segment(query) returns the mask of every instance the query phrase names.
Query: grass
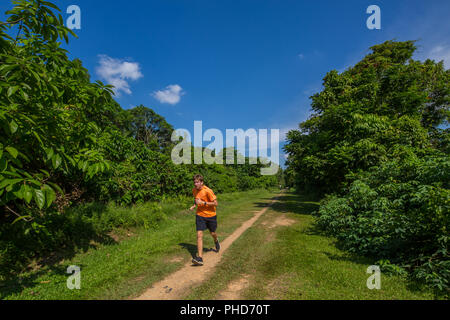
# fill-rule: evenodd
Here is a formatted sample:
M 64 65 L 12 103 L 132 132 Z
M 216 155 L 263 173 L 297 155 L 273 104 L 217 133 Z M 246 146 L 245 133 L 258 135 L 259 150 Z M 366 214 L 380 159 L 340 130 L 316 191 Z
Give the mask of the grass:
M 381 290 L 369 290 L 366 284 L 368 277 L 367 268 L 374 263 L 366 258 L 349 255 L 335 247 L 335 239 L 323 235 L 314 228 L 314 218 L 311 214 L 319 204 L 308 201 L 303 197 L 292 194 L 285 194 L 278 203 L 270 209 L 225 252 L 221 262 L 212 278 L 192 290 L 186 299 L 215 299 L 220 297 L 220 293 L 226 291 L 230 284 L 244 277 L 248 279 L 248 285 L 239 292 L 238 299 L 261 300 L 265 299 L 302 300 L 339 300 L 344 299 L 385 300 L 434 299 L 433 292 L 398 276 L 381 275 Z M 293 221 L 293 225 L 273 227 L 273 223 L 280 216 Z
M 186 210 L 180 210 L 179 204 L 163 203 L 158 220 L 153 220 L 151 226 L 147 229 L 139 227 L 116 232 L 117 241 L 102 243 L 92 243 L 84 252 L 80 252 L 61 260 L 56 263 L 47 265 L 36 270 L 25 272 L 12 279 L 0 283 L 0 298 L 9 300 L 18 299 L 124 299 L 137 296 L 154 282 L 169 274 L 179 268 L 190 259 L 196 250 L 196 239 L 194 213 L 190 213 Z M 243 222 L 252 216 L 251 212 L 257 210 L 271 199 L 273 193 L 262 190 L 255 190 L 246 192 L 218 195 L 219 204 L 218 217 L 220 230 L 219 237 L 223 238 L 227 236 Z M 69 276 L 66 272 L 69 265 L 75 265 L 81 267 L 81 290 L 70 290 L 65 286 Z M 108 214 L 115 220 L 120 218 L 121 214 L 125 214 L 138 220 L 139 212 L 145 211 L 145 205 L 137 207 L 126 213 L 121 208 L 110 208 L 113 212 Z M 212 246 L 212 237 L 205 237 L 204 247 Z
M 366 258 L 349 255 L 336 247 L 334 239 L 326 236 L 315 230 L 311 212 L 317 209 L 318 203 L 292 193 L 286 193 L 280 198 L 280 202 L 274 205 L 224 253 L 222 259 L 211 278 L 192 290 L 184 299 L 216 299 L 231 283 L 244 277 L 248 278 L 248 285 L 239 292 L 239 299 L 261 300 L 266 299 L 306 300 L 317 299 L 384 299 L 389 300 L 434 299 L 432 292 L 397 276 L 381 275 L 381 290 L 369 290 L 365 284 L 369 276 L 365 270 L 374 263 Z M 0 284 L 0 299 L 127 299 L 137 297 L 155 282 L 182 267 L 196 253 L 196 239 L 194 214 L 180 208 L 180 203 L 160 203 L 162 213 L 157 222 L 153 221 L 150 230 L 141 227 L 116 230 L 114 237 L 117 241 L 93 244 L 84 252 L 80 252 L 68 258 L 33 271 L 23 273 L 16 278 Z M 272 199 L 277 193 L 261 190 L 219 195 L 218 228 L 219 238 L 224 239 L 245 221 L 249 219 Z M 65 286 L 69 275 L 65 272 L 70 264 L 81 267 L 81 290 L 70 290 Z M 127 213 L 122 211 L 112 214 L 117 220 L 123 214 L 138 219 L 138 212 L 145 212 L 146 204 Z M 288 226 L 273 225 L 281 217 L 290 220 L 292 224 Z M 206 236 L 203 243 L 206 249 L 213 247 L 212 237 Z

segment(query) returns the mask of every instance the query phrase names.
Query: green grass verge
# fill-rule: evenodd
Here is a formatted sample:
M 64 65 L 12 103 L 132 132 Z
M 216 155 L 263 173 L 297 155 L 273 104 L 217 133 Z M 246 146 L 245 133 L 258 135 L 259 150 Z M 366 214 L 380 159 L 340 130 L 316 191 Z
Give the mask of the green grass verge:
M 247 283 L 238 294 L 239 299 L 260 300 L 264 299 L 305 300 L 352 299 L 379 300 L 434 299 L 433 293 L 427 289 L 400 277 L 381 274 L 381 290 L 369 290 L 366 284 L 370 274 L 366 273 L 368 267 L 374 263 L 369 259 L 350 255 L 338 249 L 334 239 L 323 235 L 314 228 L 314 218 L 311 214 L 317 207 L 319 203 L 309 202 L 304 197 L 288 193 L 281 197 L 281 201 L 270 209 L 226 251 L 215 273 L 210 279 L 191 291 L 186 298 L 195 300 L 220 298 L 220 294 L 227 291 L 230 284 L 246 277 Z M 280 218 L 290 219 L 293 224 L 289 226 L 276 226 L 273 222 Z
M 196 249 L 195 214 L 180 209 L 180 204 L 167 202 L 160 204 L 162 208 L 157 220 L 153 219 L 147 229 L 140 227 L 131 230 L 119 230 L 115 233 L 122 239 L 110 242 L 92 243 L 81 252 L 75 253 L 57 263 L 46 265 L 34 271 L 25 272 L 0 283 L 0 299 L 105 299 L 123 299 L 136 297 L 152 284 L 179 268 L 190 259 Z M 262 203 L 267 203 L 274 196 L 273 192 L 261 190 L 218 195 L 219 204 L 218 215 L 219 227 L 218 231 L 220 239 L 228 236 L 244 221 L 253 216 L 252 211 L 259 210 Z M 111 208 L 105 219 L 113 218 L 115 224 L 119 219 L 124 219 L 123 223 L 129 227 L 134 225 L 134 222 L 128 225 L 124 215 L 136 221 L 141 220 L 138 214 L 146 211 L 146 204 L 130 209 L 126 213 L 123 208 Z M 69 275 L 65 272 L 70 264 L 81 267 L 81 290 L 69 290 L 66 285 Z M 204 247 L 208 248 L 213 246 L 212 237 L 205 237 Z M 95 221 L 102 220 L 97 217 Z

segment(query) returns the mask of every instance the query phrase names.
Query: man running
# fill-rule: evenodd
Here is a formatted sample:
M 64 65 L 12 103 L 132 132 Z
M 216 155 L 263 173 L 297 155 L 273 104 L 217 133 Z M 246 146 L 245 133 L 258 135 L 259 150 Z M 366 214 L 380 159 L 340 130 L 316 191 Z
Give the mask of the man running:
M 203 266 L 203 233 L 207 228 L 210 232 L 215 242 L 216 253 L 220 251 L 220 245 L 216 232 L 217 226 L 216 208 L 218 205 L 217 199 L 214 193 L 211 189 L 204 185 L 204 178 L 200 175 L 196 175 L 194 178 L 194 182 L 193 195 L 195 199 L 194 204 L 189 210 L 193 211 L 197 205 L 196 219 L 197 241 L 198 252 L 196 257 L 192 261 L 194 265 Z

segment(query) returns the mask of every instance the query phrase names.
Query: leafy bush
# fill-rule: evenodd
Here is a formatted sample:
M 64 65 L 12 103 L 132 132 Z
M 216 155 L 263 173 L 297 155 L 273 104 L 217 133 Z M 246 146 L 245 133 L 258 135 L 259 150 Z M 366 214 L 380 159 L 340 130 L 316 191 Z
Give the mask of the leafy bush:
M 354 66 L 339 74 L 336 70 L 329 71 L 324 78 L 324 89 L 311 97 L 313 113 L 310 119 L 300 124 L 300 130 L 294 130 L 288 133 L 288 142 L 285 148 L 289 155 L 286 172 L 288 184 L 303 192 L 325 196 L 317 214 L 319 226 L 339 239 L 342 246 L 349 251 L 374 257 L 386 271 L 402 274 L 407 270 L 415 279 L 420 279 L 439 290 L 444 291 L 449 289 L 448 233 L 449 229 L 449 185 L 450 177 L 448 149 L 449 136 L 448 121 L 449 117 L 450 71 L 445 69 L 443 62 L 428 60 L 424 62 L 416 61 L 411 58 L 416 48 L 413 41 L 398 42 L 388 41 L 371 47 L 372 52 Z
M 192 202 L 191 197 L 176 196 L 172 198 L 167 198 L 160 202 L 150 202 L 129 207 L 124 207 L 111 202 L 106 204 L 97 202 L 83 204 L 69 209 L 63 214 L 48 214 L 45 218 L 34 220 L 35 225 L 23 223 L 17 223 L 12 225 L 6 224 L 0 225 L 0 278 L 26 270 L 27 264 L 34 259 L 39 261 L 56 253 L 62 256 L 72 255 L 82 250 L 86 250 L 92 246 L 92 241 L 109 244 L 114 242 L 109 233 L 116 229 L 127 229 L 141 227 L 149 230 L 158 228 L 161 223 L 167 220 L 168 216 L 189 206 Z
M 422 158 L 415 156 L 388 162 L 378 168 L 360 174 L 358 179 L 353 182 L 344 196 L 329 196 L 323 201 L 317 214 L 319 226 L 336 237 L 344 248 L 352 252 L 370 256 L 380 260 L 389 262 L 385 270 L 400 267 L 410 271 L 415 278 L 423 280 L 440 290 L 449 290 L 449 271 L 450 257 L 448 253 L 450 222 L 450 159 L 447 155 L 436 153 Z
M 191 196 L 192 178 L 195 173 L 203 173 L 207 183 L 217 194 L 221 193 L 277 184 L 277 178 L 254 176 L 255 167 L 204 165 L 174 165 L 169 155 L 173 146 L 171 136 L 174 128 L 161 116 L 143 105 L 124 111 L 113 98 L 112 86 L 99 82 L 91 83 L 89 73 L 78 59 L 71 61 L 59 41 L 75 34 L 65 27 L 58 8 L 50 2 L 37 0 L 15 0 L 13 8 L 7 12 L 7 21 L 0 23 L 0 262 L 0 273 L 18 271 L 31 258 L 44 255 L 57 249 L 87 247 L 92 237 L 104 237 L 104 233 L 116 227 L 144 226 L 150 228 L 165 218 L 162 206 L 153 202 L 176 198 L 183 205 L 186 196 Z M 137 205 L 133 211 L 128 208 Z

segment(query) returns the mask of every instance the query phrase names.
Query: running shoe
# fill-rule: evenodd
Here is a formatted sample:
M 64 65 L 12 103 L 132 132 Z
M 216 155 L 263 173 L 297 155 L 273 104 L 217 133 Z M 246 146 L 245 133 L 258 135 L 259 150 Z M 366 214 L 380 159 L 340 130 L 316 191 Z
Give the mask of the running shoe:
M 192 259 L 192 262 L 194 265 L 201 266 L 203 265 L 203 259 L 200 257 L 196 257 Z

